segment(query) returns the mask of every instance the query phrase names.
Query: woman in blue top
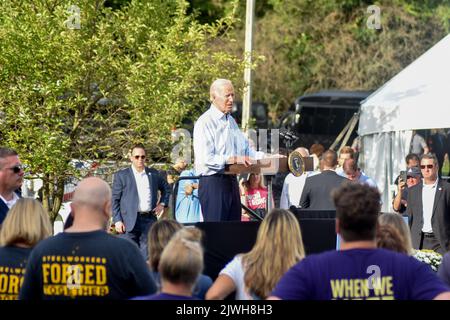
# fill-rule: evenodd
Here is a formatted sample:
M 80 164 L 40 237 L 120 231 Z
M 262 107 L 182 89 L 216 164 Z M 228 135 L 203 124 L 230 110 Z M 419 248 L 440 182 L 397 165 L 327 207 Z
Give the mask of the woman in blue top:
M 193 223 L 203 221 L 198 193 L 198 179 L 187 179 L 185 180 L 180 180 L 179 182 L 175 210 L 175 216 L 177 221 L 181 223 Z M 189 170 L 184 170 L 180 175 L 180 177 L 192 176 L 196 175 L 193 168 Z

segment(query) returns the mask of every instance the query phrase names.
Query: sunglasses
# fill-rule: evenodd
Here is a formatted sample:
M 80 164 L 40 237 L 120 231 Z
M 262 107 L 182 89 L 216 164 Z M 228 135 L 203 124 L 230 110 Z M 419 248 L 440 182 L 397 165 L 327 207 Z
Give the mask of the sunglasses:
M 10 168 L 6 168 L 11 170 L 16 174 L 20 172 L 24 169 L 21 165 L 17 165 L 15 166 Z
M 136 155 L 134 157 L 137 161 L 140 157 L 140 159 L 144 159 L 147 157 L 144 155 Z
M 429 164 L 427 165 L 420 165 L 420 168 L 422 169 L 429 168 L 427 169 L 431 169 L 435 166 L 433 164 Z

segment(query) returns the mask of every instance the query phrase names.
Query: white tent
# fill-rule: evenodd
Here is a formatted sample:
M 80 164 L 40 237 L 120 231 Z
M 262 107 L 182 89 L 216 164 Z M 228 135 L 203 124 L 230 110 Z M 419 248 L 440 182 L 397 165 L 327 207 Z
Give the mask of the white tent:
M 392 184 L 399 171 L 405 168 L 404 158 L 409 151 L 413 129 L 450 128 L 450 35 L 447 35 L 435 45 L 362 102 L 358 133 L 361 137 L 362 149 L 360 161 L 361 166 L 366 174 L 375 179 L 380 190 L 383 194 L 383 211 L 391 211 L 392 193 Z

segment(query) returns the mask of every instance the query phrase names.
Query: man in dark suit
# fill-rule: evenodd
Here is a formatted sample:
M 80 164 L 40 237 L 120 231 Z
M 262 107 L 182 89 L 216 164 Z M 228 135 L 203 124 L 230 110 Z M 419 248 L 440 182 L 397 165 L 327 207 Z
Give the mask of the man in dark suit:
M 433 154 L 424 154 L 420 161 L 420 167 L 423 178 L 422 182 L 408 189 L 407 206 L 407 212 L 411 229 L 412 244 L 415 249 L 428 249 L 433 250 L 442 254 L 449 250 L 450 234 L 450 187 L 449 183 L 438 178 L 439 167 L 437 157 Z
M 161 176 L 157 170 L 145 166 L 146 153 L 143 145 L 138 144 L 132 148 L 130 157 L 131 167 L 118 171 L 114 177 L 112 193 L 113 222 L 116 230 L 121 237 L 134 241 L 140 248 L 141 252 L 146 259 L 148 255 L 147 250 L 147 235 L 152 223 L 156 221 L 163 213 L 165 207 L 169 205 L 170 188 L 166 180 Z M 158 191 L 162 192 L 158 202 Z
M 321 162 L 322 168 L 322 173 L 307 178 L 305 184 L 300 201 L 300 206 L 302 209 L 321 210 L 335 210 L 335 208 L 331 194 L 334 189 L 339 187 L 344 182 L 349 180 L 339 175 L 334 171 L 337 164 L 337 155 L 335 151 L 331 150 L 328 150 L 323 153 Z
M 2 224 L 9 210 L 21 196 L 17 191 L 21 187 L 23 180 L 24 172 L 17 152 L 10 148 L 0 147 L 0 225 Z

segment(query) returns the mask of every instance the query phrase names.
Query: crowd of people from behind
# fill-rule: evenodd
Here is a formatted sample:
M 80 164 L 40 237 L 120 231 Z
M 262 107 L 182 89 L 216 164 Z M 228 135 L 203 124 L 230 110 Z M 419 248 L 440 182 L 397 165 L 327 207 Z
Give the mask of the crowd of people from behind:
M 346 183 L 333 192 L 333 199 L 336 209 L 336 233 L 341 237 L 340 251 L 331 251 L 307 256 L 300 262 L 287 271 L 278 282 L 269 299 L 306 300 L 372 299 L 383 300 L 416 300 L 449 299 L 450 295 L 449 287 L 433 272 L 429 266 L 404 253 L 400 253 L 376 247 L 377 228 L 380 211 L 380 194 L 377 189 L 363 184 Z
M 380 192 L 368 183 L 339 182 L 330 194 L 336 213 L 336 231 L 341 239 L 340 250 L 306 256 L 299 221 L 288 209 L 274 209 L 266 215 L 259 228 L 255 244 L 251 250 L 237 255 L 228 263 L 214 280 L 204 274 L 204 255 L 200 229 L 183 225 L 172 219 L 158 219 L 155 210 L 167 196 L 160 195 L 167 189 L 161 188 L 158 200 L 151 202 L 151 192 L 146 204 L 156 218 L 146 228 L 145 246 L 134 238 L 108 234 L 109 222 L 113 215 L 114 193 L 106 182 L 95 176 L 82 179 L 75 190 L 72 205 L 73 224 L 63 232 L 53 237 L 48 214 L 37 200 L 17 197 L 17 201 L 7 213 L 0 230 L 0 273 L 7 283 L 0 286 L 2 299 L 46 300 L 59 299 L 99 299 L 172 300 L 224 299 L 228 297 L 239 300 L 280 299 L 320 300 L 343 299 L 450 299 L 449 276 L 450 272 L 449 253 L 445 256 L 438 275 L 427 265 L 413 258 L 414 238 L 403 217 L 396 213 L 380 213 Z M 435 157 L 425 154 L 419 162 L 425 185 L 433 180 L 438 171 Z M 0 148 L 0 182 L 17 180 L 9 175 L 1 175 L 10 170 L 11 156 L 18 161 L 18 156 L 10 149 Z M 322 158 L 322 169 L 329 170 L 337 164 L 337 154 L 326 150 Z M 136 227 L 137 216 L 132 219 L 134 226 L 127 230 L 128 217 L 121 218 L 125 230 L 145 232 L 141 226 Z M 159 173 L 150 171 L 146 179 L 154 179 L 155 186 L 166 186 L 155 176 Z M 368 270 L 372 266 L 378 266 L 381 273 L 376 280 Z M 131 166 L 146 152 L 141 148 L 139 158 L 132 152 Z M 136 201 L 138 216 L 144 206 L 143 201 Z M 408 196 L 407 210 L 416 205 Z M 442 186 L 442 199 L 446 199 L 446 186 Z M 126 209 L 119 206 L 122 216 Z M 21 169 L 14 177 L 21 177 Z
M 252 173 L 239 185 L 236 175 L 224 174 L 228 165 L 238 163 L 248 167 L 256 159 L 264 157 L 263 153 L 255 151 L 240 131 L 230 114 L 234 97 L 234 88 L 229 80 L 219 78 L 210 87 L 211 106 L 196 123 L 194 133 L 195 168 L 189 170 L 185 163 L 175 164 L 168 177 L 146 166 L 147 154 L 144 146 L 139 144 L 132 147 L 129 154 L 130 166 L 115 173 L 112 188 L 99 177 L 88 177 L 80 181 L 74 192 L 69 223 L 63 232 L 53 236 L 48 214 L 37 200 L 21 198 L 19 188 L 23 182 L 24 171 L 17 152 L 9 148 L 0 147 L 0 299 L 46 300 L 101 299 L 168 300 L 225 299 L 234 293 L 233 299 L 256 300 L 265 299 L 314 300 L 355 299 L 394 299 L 409 300 L 450 299 L 450 219 L 450 185 L 440 177 L 442 163 L 437 152 L 433 154 L 418 134 L 414 132 L 411 149 L 418 148 L 421 156 L 407 155 L 408 168 L 398 179 L 398 193 L 392 202 L 395 211 L 406 214 L 407 220 L 399 213 L 381 213 L 380 193 L 374 181 L 358 167 L 355 150 L 347 146 L 338 153 L 317 144 L 297 151 L 303 156 L 313 155 L 316 172 L 305 172 L 299 177 L 287 176 L 283 187 L 282 208 L 267 212 L 267 200 L 271 197 L 261 175 Z M 205 265 L 201 231 L 189 224 L 185 226 L 179 223 L 252 220 L 241 209 L 241 202 L 264 217 L 260 224 L 254 246 L 247 252 L 241 252 L 225 264 L 215 280 L 203 274 Z M 299 219 L 288 209 L 294 207 L 304 210 L 336 210 L 336 231 L 340 240 L 339 250 L 306 255 Z M 429 249 L 444 254 L 443 262 L 437 274 L 427 265 L 411 256 L 417 249 Z M 174 214 L 178 222 L 165 216 L 170 203 L 171 189 L 176 180 L 180 179 Z M 111 220 L 115 234 L 111 234 Z
M 273 209 L 261 223 L 258 231 L 256 241 L 252 249 L 246 253 L 239 254 L 232 259 L 223 269 L 206 295 L 206 299 L 223 299 L 235 291 L 235 300 L 244 300 L 263 299 L 267 298 L 280 278 L 288 269 L 305 257 L 305 252 L 299 224 L 294 215 L 289 211 L 282 209 Z

